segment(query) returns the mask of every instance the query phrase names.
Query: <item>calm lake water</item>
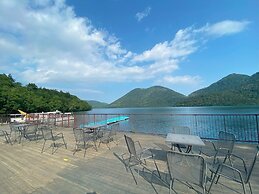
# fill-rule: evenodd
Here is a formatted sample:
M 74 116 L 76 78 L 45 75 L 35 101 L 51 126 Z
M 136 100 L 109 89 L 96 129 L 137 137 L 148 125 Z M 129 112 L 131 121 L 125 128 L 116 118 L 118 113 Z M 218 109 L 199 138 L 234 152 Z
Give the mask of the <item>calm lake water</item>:
M 87 113 L 94 114 L 98 113 L 103 114 L 156 114 L 207 114 L 259 114 L 259 106 L 223 106 L 225 107 L 219 106 L 214 106 L 212 107 L 169 107 L 149 108 L 114 108 L 94 109 Z
M 116 108 L 94 109 L 83 114 L 88 118 L 81 119 L 89 122 L 95 120 L 99 121 L 104 120 L 121 115 L 125 116 L 129 116 L 129 120 L 120 122 L 120 129 L 128 131 L 157 134 L 165 135 L 172 130 L 173 127 L 178 126 L 187 126 L 191 129 L 192 133 L 198 135 L 203 138 L 218 138 L 218 132 L 223 130 L 229 132 L 234 133 L 238 141 L 258 142 L 258 122 L 259 106 L 240 106 L 218 107 L 172 107 L 150 108 Z M 98 114 L 95 116 L 90 116 L 94 114 Z

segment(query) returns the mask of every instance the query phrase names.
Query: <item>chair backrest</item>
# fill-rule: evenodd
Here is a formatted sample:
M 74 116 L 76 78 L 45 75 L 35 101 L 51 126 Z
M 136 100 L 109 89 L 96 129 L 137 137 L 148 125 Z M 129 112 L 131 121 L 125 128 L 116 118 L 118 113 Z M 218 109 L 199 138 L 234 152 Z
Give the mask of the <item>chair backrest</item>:
M 236 138 L 235 140 L 235 136 L 234 134 L 222 131 L 220 131 L 219 134 L 219 138 L 217 142 L 217 149 L 226 149 L 230 152 L 228 153 L 232 153 L 234 146 L 235 142 Z
M 9 126 L 10 128 L 10 132 L 15 132 L 16 130 L 15 124 L 17 123 L 10 123 Z
M 111 125 L 111 130 L 109 136 L 115 136 L 117 131 L 119 130 L 119 123 L 114 123 L 116 124 Z
M 250 178 L 255 164 L 258 156 L 259 156 L 259 146 L 257 146 L 255 150 L 254 157 L 251 159 L 253 159 L 250 165 L 247 169 L 247 176 L 245 182 L 247 183 L 248 182 Z
M 137 156 L 137 154 L 134 141 L 133 142 L 132 138 L 128 137 L 129 136 L 124 135 L 127 147 L 130 154 L 131 155 L 135 156 L 136 158 Z
M 29 133 L 36 133 L 38 129 L 38 124 L 32 124 L 34 125 L 29 125 L 25 128 L 25 132 L 26 134 Z
M 45 140 L 53 140 L 53 136 L 52 129 L 50 126 L 44 126 L 46 125 L 42 126 L 41 125 L 41 129 L 44 141 Z
M 196 184 L 204 188 L 205 187 L 206 179 L 206 164 L 204 158 L 201 156 L 192 154 L 169 151 L 167 154 L 167 160 L 168 168 L 170 175 L 172 179 L 176 179 L 182 181 L 186 181 L 191 183 Z
M 79 128 L 73 128 L 73 131 L 76 142 L 78 142 L 83 141 L 84 137 L 84 133 L 83 129 Z
M 172 133 L 179 134 L 191 134 L 190 128 L 186 126 L 175 126 L 174 128 L 173 126 Z
M 115 130 L 118 131 L 119 129 L 119 123 L 116 123 L 111 125 L 111 130 Z

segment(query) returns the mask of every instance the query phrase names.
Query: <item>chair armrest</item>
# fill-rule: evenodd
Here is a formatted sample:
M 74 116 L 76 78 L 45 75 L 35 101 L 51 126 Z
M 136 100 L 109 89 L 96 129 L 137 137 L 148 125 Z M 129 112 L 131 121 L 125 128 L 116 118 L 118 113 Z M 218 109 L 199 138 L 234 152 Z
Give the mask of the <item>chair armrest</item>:
M 224 171 L 221 170 L 224 168 L 226 168 L 236 172 L 240 175 L 239 176 L 243 178 L 242 175 L 241 171 L 240 170 L 236 168 L 231 166 L 224 163 L 220 163 L 218 167 L 219 170 L 220 168 L 220 172 L 218 173 L 223 174 L 224 174 Z
M 238 159 L 242 162 L 245 170 L 247 173 L 247 169 L 246 164 L 243 158 L 234 154 L 228 154 L 226 157 Z
M 141 150 L 140 157 L 141 158 L 143 159 L 154 158 L 154 154 L 150 151 L 150 148 L 144 148 Z M 141 157 L 145 154 L 150 155 L 148 156 L 147 156 L 144 158 Z
M 207 154 L 209 153 L 204 152 L 202 147 L 201 146 L 199 150 L 201 155 L 201 153 L 209 157 L 211 157 L 215 156 L 215 155 L 217 151 L 215 144 L 211 141 L 205 140 L 203 140 L 205 144 L 205 147 L 207 147 L 206 144 L 208 144 L 213 145 L 210 147 L 214 148 L 211 150 L 215 153 L 211 155 Z
M 137 143 L 142 150 L 143 150 L 141 145 L 139 141 L 135 141 L 135 143 Z
M 220 148 L 216 149 L 216 152 L 214 157 L 218 157 L 216 156 L 221 153 L 221 154 L 228 155 L 229 154 L 229 150 L 225 148 Z
M 56 136 L 60 136 L 60 134 L 63 138 L 63 133 L 58 133 L 54 135 Z

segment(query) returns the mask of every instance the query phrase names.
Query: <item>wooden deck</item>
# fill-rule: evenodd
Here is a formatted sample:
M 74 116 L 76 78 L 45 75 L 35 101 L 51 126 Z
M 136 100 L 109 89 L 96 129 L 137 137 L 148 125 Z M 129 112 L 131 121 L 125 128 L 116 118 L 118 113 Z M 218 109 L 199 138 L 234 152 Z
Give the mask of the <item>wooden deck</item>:
M 137 174 L 137 169 L 133 172 L 137 180 L 138 184 L 136 185 L 131 174 L 125 170 L 123 163 L 116 157 L 128 151 L 123 137 L 123 133 L 118 133 L 118 140 L 119 144 L 110 143 L 110 150 L 103 143 L 97 152 L 93 147 L 89 147 L 86 152 L 86 156 L 84 158 L 84 151 L 80 151 L 73 154 L 75 144 L 72 129 L 60 129 L 55 132 L 63 132 L 69 148 L 59 147 L 54 154 L 50 154 L 52 150 L 49 146 L 49 142 L 47 142 L 45 151 L 41 154 L 41 150 L 44 140 L 34 141 L 23 140 L 21 144 L 17 143 L 13 145 L 4 143 L 4 138 L 0 136 L 0 194 L 23 194 L 27 193 L 42 194 L 48 193 L 73 194 L 94 194 L 98 193 L 103 194 L 112 194 L 133 193 L 137 194 L 164 193 L 168 193 L 168 188 L 161 182 L 153 177 L 151 185 L 151 173 L 146 170 Z M 132 133 L 126 133 L 135 140 L 139 140 L 144 147 L 153 147 L 155 151 L 159 152 L 159 147 L 165 143 L 165 137 Z M 218 184 L 213 185 L 211 193 L 218 193 L 222 194 L 233 193 L 242 193 L 242 189 L 241 185 L 228 181 L 227 179 L 221 178 Z M 234 151 L 235 153 L 250 158 L 253 146 L 246 144 L 237 144 Z M 254 193 L 259 193 L 259 167 L 257 163 L 252 175 L 251 182 Z M 180 183 L 176 182 L 174 187 L 177 193 L 196 193 L 195 191 Z M 165 163 L 162 158 L 156 157 L 157 161 L 161 169 L 165 168 Z M 148 168 L 154 169 L 153 162 L 148 162 Z M 0 125 L 0 129 L 7 127 Z

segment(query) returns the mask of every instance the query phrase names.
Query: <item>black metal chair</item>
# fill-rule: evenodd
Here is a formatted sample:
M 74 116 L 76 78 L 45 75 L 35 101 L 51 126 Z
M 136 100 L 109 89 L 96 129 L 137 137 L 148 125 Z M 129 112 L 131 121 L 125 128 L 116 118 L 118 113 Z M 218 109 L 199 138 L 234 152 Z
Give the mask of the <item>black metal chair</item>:
M 51 147 L 52 145 L 52 155 L 54 152 L 54 148 L 57 147 L 58 147 L 56 141 L 60 140 L 61 138 L 63 142 L 64 143 L 62 143 L 65 147 L 67 150 L 67 146 L 64 138 L 63 133 L 54 134 L 51 127 L 47 126 L 41 126 L 42 135 L 44 140 L 44 143 L 42 148 L 41 153 L 43 153 L 46 141 L 50 141 L 52 142 Z
M 213 145 L 208 149 L 205 148 L 210 146 L 206 146 L 200 150 L 201 153 L 208 157 L 213 157 L 213 163 L 214 163 L 218 160 L 216 159 L 222 158 L 224 159 L 226 155 L 230 154 L 234 151 L 233 150 L 236 139 L 234 134 L 222 131 L 220 131 L 218 136 L 218 140 L 215 143 L 210 141 L 205 141 L 205 144 L 209 145 L 207 144 Z
M 32 124 L 28 126 L 24 129 L 24 136 L 25 138 L 31 140 L 29 141 L 33 140 L 37 140 L 38 138 L 38 132 L 39 132 L 38 128 L 38 124 Z
M 129 156 L 128 158 L 124 158 L 125 153 L 122 156 L 126 169 L 129 169 L 131 173 L 136 184 L 137 184 L 136 178 L 135 177 L 132 171 L 131 167 L 136 166 L 142 166 L 142 170 L 143 168 L 143 171 L 146 166 L 146 160 L 148 159 L 152 159 L 157 169 L 158 169 L 156 163 L 154 159 L 153 153 L 151 152 L 149 148 L 142 148 L 142 147 L 139 141 L 134 142 L 131 137 L 124 135 L 125 139 L 129 154 Z M 135 144 L 135 143 L 137 144 L 139 148 L 137 150 Z M 138 169 L 138 173 L 139 175 L 139 171 Z
M 119 128 L 119 123 L 116 123 L 112 125 L 111 124 L 110 129 L 106 128 L 106 129 L 101 131 L 102 133 L 101 137 L 99 139 L 99 146 L 97 147 L 100 147 L 100 144 L 103 143 L 107 145 L 105 146 L 107 146 L 109 150 L 110 148 L 109 143 L 112 142 L 114 142 L 117 146 L 118 144 L 118 142 L 116 138 L 116 134 Z
M 5 140 L 5 142 L 10 144 L 13 145 L 12 141 L 11 140 L 11 136 L 9 135 L 12 135 L 5 130 L 0 130 L 0 136 L 4 136 Z
M 171 132 L 175 134 L 185 134 L 190 135 L 191 133 L 191 131 L 189 127 L 185 126 L 177 126 L 173 127 Z M 182 144 L 173 144 L 172 143 L 171 148 L 178 148 L 178 149 L 180 152 L 182 148 L 188 149 L 186 145 Z
M 259 146 L 257 146 L 254 153 L 253 157 L 249 158 L 250 160 L 250 165 L 248 165 L 242 157 L 232 154 L 229 153 L 225 158 L 225 160 L 217 165 L 217 168 L 211 169 L 213 171 L 214 175 L 209 188 L 208 193 L 211 189 L 212 185 L 217 177 L 216 184 L 221 176 L 222 176 L 228 179 L 241 184 L 244 192 L 244 194 L 246 194 L 246 190 L 245 185 L 248 184 L 249 186 L 250 191 L 252 194 L 252 186 L 251 188 L 250 178 L 254 168 L 257 158 L 259 155 Z M 227 158 L 231 158 L 229 159 L 236 162 L 231 162 L 231 166 L 225 163 Z
M 6 135 L 8 135 L 10 140 L 14 143 L 14 142 L 18 141 L 19 138 L 19 143 L 21 143 L 22 134 L 23 136 L 21 129 L 20 131 L 18 127 L 16 127 L 20 124 L 16 122 L 14 122 L 9 124 L 10 130 L 10 132 L 7 132 L 6 130 Z
M 167 163 L 170 177 L 169 194 L 173 188 L 174 179 L 175 180 L 177 180 L 181 182 L 185 182 L 189 187 L 190 188 L 194 189 L 194 187 L 190 184 L 193 184 L 198 186 L 203 189 L 202 190 L 203 194 L 207 193 L 206 192 L 206 185 L 207 173 L 206 175 L 207 169 L 206 162 L 202 156 L 194 154 L 169 151 L 167 154 Z
M 75 139 L 75 149 L 73 155 L 78 151 L 80 150 L 80 147 L 83 147 L 85 151 L 84 154 L 84 158 L 86 154 L 86 151 L 87 147 L 91 141 L 92 143 L 93 141 L 94 146 L 97 152 L 96 142 L 96 138 L 94 133 L 89 131 L 87 131 L 87 132 L 80 128 L 73 128 L 73 131 Z

